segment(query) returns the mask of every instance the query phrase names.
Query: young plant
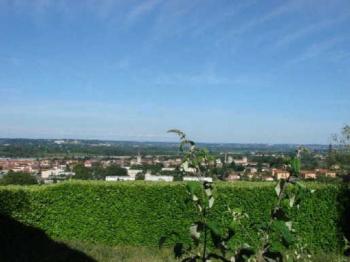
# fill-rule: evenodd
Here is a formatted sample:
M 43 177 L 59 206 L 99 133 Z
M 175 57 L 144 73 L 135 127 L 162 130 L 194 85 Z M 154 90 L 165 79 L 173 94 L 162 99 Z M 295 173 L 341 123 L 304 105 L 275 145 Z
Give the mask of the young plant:
M 245 244 L 239 249 L 233 250 L 228 243 L 232 238 L 237 230 L 243 227 L 242 220 L 249 218 L 241 209 L 228 209 L 232 219 L 227 229 L 220 229 L 217 225 L 215 221 L 210 221 L 209 216 L 215 201 L 215 191 L 214 184 L 210 182 L 204 181 L 203 177 L 210 173 L 210 168 L 214 166 L 215 162 L 213 158 L 206 149 L 198 148 L 194 142 L 186 138 L 186 134 L 181 131 L 176 129 L 167 131 L 176 134 L 180 137 L 180 144 L 179 148 L 183 155 L 183 163 L 187 165 L 198 178 L 199 182 L 191 182 L 187 184 L 187 190 L 190 200 L 193 204 L 196 211 L 197 217 L 196 221 L 192 223 L 189 229 L 192 243 L 187 245 L 183 243 L 177 243 L 174 247 L 175 257 L 187 261 L 194 262 L 199 261 L 206 262 L 212 259 L 227 262 L 245 261 L 272 262 L 282 261 L 284 257 L 291 261 L 295 261 L 302 257 L 309 257 L 307 249 L 296 241 L 295 234 L 290 215 L 292 208 L 298 208 L 301 201 L 308 192 L 304 185 L 299 182 L 300 170 L 300 156 L 301 150 L 298 150 L 296 156 L 291 159 L 289 167 L 290 175 L 286 180 L 280 180 L 275 187 L 276 197 L 277 195 L 276 203 L 272 209 L 270 219 L 267 223 L 263 223 L 257 226 L 261 239 L 261 244 L 255 251 L 250 245 Z M 284 252 L 290 248 L 294 243 L 299 248 L 290 256 L 283 256 Z M 160 241 L 160 246 L 168 239 L 164 236 Z M 173 232 L 171 237 L 176 237 L 179 235 Z
M 228 212 L 230 213 L 232 220 L 228 228 L 223 230 L 218 227 L 215 221 L 210 221 L 209 216 L 215 201 L 215 190 L 212 182 L 204 181 L 204 177 L 209 175 L 211 167 L 214 167 L 215 163 L 214 159 L 206 149 L 198 148 L 194 142 L 187 139 L 185 133 L 176 129 L 167 131 L 178 135 L 180 139 L 180 144 L 179 148 L 183 155 L 183 164 L 186 164 L 192 170 L 193 174 L 197 177 L 199 182 L 189 182 L 187 185 L 187 190 L 190 201 L 193 203 L 198 218 L 190 225 L 189 232 L 193 243 L 186 245 L 178 242 L 174 247 L 175 257 L 180 258 L 184 261 L 189 261 L 193 262 L 198 261 L 208 261 L 215 259 L 227 262 L 236 261 L 235 259 L 243 260 L 248 254 L 249 256 L 253 253 L 248 244 L 239 250 L 233 250 L 229 247 L 228 242 L 234 235 L 237 228 L 241 226 L 241 221 L 248 217 L 241 210 L 228 208 Z M 166 241 L 165 237 L 160 240 L 160 246 Z M 176 237 L 177 233 L 172 233 L 172 237 Z
M 284 252 L 291 248 L 293 244 L 297 247 L 301 247 L 296 238 L 295 230 L 293 227 L 293 223 L 291 219 L 291 212 L 293 208 L 299 208 L 300 203 L 309 191 L 300 181 L 300 169 L 301 163 L 300 158 L 301 152 L 305 149 L 298 149 L 296 155 L 290 159 L 289 168 L 290 176 L 286 179 L 279 180 L 275 188 L 277 199 L 276 203 L 271 211 L 270 219 L 268 223 L 260 226 L 261 244 L 256 255 L 256 261 L 261 262 L 266 261 L 270 262 L 277 261 L 282 261 Z M 307 251 L 303 246 L 302 252 L 303 254 Z M 299 255 L 291 261 L 294 261 L 301 256 Z M 297 254 L 300 252 L 296 250 Z M 292 259 L 290 255 L 289 260 Z

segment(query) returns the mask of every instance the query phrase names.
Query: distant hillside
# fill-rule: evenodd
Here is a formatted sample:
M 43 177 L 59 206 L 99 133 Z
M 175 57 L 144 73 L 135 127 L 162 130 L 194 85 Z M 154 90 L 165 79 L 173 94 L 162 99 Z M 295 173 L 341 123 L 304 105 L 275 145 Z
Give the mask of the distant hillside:
M 72 157 L 107 156 L 134 155 L 140 153 L 144 155 L 173 155 L 178 154 L 178 142 L 147 142 L 125 141 L 93 140 L 56 139 L 14 139 L 0 138 L 0 157 Z M 221 153 L 225 152 L 236 153 L 259 152 L 291 152 L 299 145 L 291 144 L 253 144 L 231 143 L 199 143 L 199 145 L 207 148 L 214 153 Z M 322 152 L 328 149 L 328 145 L 305 145 L 312 150 Z

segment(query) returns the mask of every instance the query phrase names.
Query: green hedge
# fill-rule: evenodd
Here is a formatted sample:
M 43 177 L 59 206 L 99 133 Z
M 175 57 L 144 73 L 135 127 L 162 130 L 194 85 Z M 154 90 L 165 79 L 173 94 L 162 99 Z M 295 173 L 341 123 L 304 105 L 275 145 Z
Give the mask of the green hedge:
M 182 241 L 188 241 L 188 228 L 195 216 L 191 202 L 186 202 L 187 196 L 185 183 L 160 183 L 140 181 L 132 182 L 121 182 L 77 181 L 45 186 L 8 186 L 0 187 L 0 213 L 7 214 L 22 222 L 42 229 L 52 237 L 62 239 L 77 240 L 114 245 L 131 245 L 156 246 L 161 237 L 173 231 L 179 233 Z M 297 232 L 312 250 L 339 251 L 342 247 L 342 234 L 340 224 L 342 210 L 338 200 L 341 189 L 338 185 L 310 183 L 306 185 L 317 190 L 308 196 L 294 215 Z M 211 217 L 223 225 L 228 222 L 227 206 L 234 207 L 241 207 L 249 216 L 249 224 L 268 220 L 270 209 L 276 199 L 274 191 L 274 183 L 254 182 L 239 182 L 235 183 L 216 183 L 217 196 Z M 254 228 L 244 227 L 234 238 L 232 244 L 250 243 L 254 246 L 257 242 L 257 234 Z

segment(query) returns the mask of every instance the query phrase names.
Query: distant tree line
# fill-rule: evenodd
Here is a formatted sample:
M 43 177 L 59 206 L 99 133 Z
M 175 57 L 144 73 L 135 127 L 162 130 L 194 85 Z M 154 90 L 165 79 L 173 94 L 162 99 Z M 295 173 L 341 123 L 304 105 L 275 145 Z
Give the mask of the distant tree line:
M 0 179 L 0 185 L 31 185 L 38 184 L 37 178 L 33 175 L 29 173 L 23 172 L 15 172 L 11 170 L 1 178 Z
M 107 167 L 103 168 L 100 164 L 96 164 L 91 167 L 86 167 L 82 163 L 75 165 L 73 168 L 73 172 L 75 172 L 75 175 L 71 178 L 75 179 L 86 180 L 105 180 L 106 175 L 107 176 L 127 176 L 127 170 L 117 165 L 111 165 Z

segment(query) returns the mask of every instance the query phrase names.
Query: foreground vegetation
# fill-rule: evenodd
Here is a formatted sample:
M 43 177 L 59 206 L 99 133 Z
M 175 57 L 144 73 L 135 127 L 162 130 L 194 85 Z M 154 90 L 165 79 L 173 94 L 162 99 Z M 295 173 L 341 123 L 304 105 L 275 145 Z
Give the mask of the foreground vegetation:
M 98 261 L 103 262 L 168 262 L 172 262 L 179 261 L 174 258 L 171 248 L 165 248 L 161 249 L 149 247 L 120 246 L 111 246 L 74 241 L 68 241 L 64 242 L 71 247 L 84 253 L 88 255 L 92 258 Z M 348 260 L 343 256 L 339 254 L 333 253 L 326 253 L 320 252 L 312 255 L 312 262 L 323 262 L 327 261 L 338 262 L 347 262 Z M 300 262 L 305 261 L 301 259 Z
M 4 186 L 0 188 L 0 213 L 8 215 L 26 224 L 32 225 L 43 230 L 52 237 L 69 240 L 74 240 L 111 245 L 157 246 L 160 238 L 173 231 L 178 232 L 182 242 L 189 243 L 188 229 L 196 215 L 193 210 L 191 203 L 187 202 L 186 183 L 180 182 L 172 183 L 139 181 L 122 183 L 111 183 L 99 181 L 75 181 L 46 186 Z M 342 221 L 344 210 L 344 203 L 350 203 L 340 185 L 330 184 L 306 183 L 307 187 L 317 189 L 315 193 L 309 196 L 293 214 L 296 230 L 311 250 L 329 252 L 340 252 L 343 247 L 343 226 Z M 274 183 L 258 182 L 220 183 L 216 183 L 217 193 L 216 203 L 210 215 L 223 226 L 229 221 L 229 215 L 226 211 L 228 206 L 232 208 L 240 207 L 250 215 L 247 225 L 269 220 L 269 213 L 275 201 Z M 254 228 L 244 227 L 230 244 L 234 246 L 248 242 L 252 245 L 257 244 L 257 234 Z
M 64 241 L 67 245 L 86 254 L 93 259 L 100 262 L 160 262 L 173 262 L 177 261 L 174 257 L 170 248 L 160 249 L 156 247 L 146 247 L 124 246 L 111 246 L 99 244 L 93 244 L 84 242 L 76 241 Z

